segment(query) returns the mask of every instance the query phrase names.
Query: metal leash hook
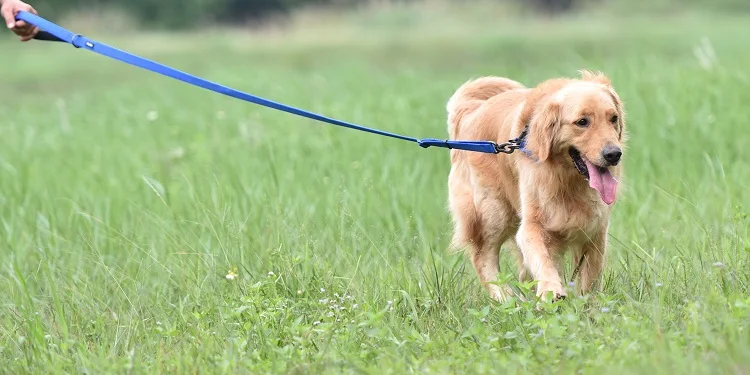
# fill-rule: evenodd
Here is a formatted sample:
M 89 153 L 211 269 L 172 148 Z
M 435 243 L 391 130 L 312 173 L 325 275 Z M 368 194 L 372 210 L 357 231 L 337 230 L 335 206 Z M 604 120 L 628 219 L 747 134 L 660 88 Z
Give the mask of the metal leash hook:
M 512 154 L 515 150 L 520 149 L 521 147 L 517 142 L 513 142 L 516 140 L 511 141 L 495 145 L 497 152 L 498 153 Z
M 528 133 L 529 129 L 529 123 L 524 128 L 521 133 L 517 138 L 509 140 L 508 142 L 502 143 L 496 146 L 497 152 L 500 153 L 510 154 L 517 150 L 521 150 L 528 153 L 528 150 L 523 150 L 525 149 L 526 137 Z

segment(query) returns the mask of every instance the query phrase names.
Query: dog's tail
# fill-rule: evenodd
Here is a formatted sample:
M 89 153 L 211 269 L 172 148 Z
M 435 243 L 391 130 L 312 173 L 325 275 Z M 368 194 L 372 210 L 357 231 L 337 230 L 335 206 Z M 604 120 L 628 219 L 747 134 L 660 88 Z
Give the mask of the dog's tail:
M 446 107 L 448 114 L 448 132 L 451 139 L 456 139 L 458 136 L 462 119 L 476 111 L 485 101 L 501 93 L 512 90 L 519 89 L 525 87 L 520 83 L 506 78 L 489 76 L 468 81 L 458 88 L 457 90 L 449 100 Z

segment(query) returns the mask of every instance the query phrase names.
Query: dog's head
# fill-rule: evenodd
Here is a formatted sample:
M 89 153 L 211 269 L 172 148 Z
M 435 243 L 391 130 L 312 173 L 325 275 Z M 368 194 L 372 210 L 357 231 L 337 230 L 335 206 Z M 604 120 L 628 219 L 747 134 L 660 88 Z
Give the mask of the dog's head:
M 595 74 L 587 71 L 582 71 L 580 80 L 558 80 L 550 81 L 538 87 L 536 97 L 532 96 L 529 105 L 528 121 L 529 125 L 528 146 L 541 163 L 550 159 L 563 162 L 578 171 L 600 195 L 603 201 L 610 206 L 615 200 L 617 181 L 611 171 L 619 164 L 623 153 L 625 118 L 622 102 L 607 77 L 600 73 Z

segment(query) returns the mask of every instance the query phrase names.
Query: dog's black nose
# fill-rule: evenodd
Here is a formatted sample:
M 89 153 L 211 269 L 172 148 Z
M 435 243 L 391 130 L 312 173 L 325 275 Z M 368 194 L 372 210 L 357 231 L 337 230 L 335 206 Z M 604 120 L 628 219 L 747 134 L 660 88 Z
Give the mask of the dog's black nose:
M 622 151 L 619 147 L 612 145 L 606 145 L 602 151 L 602 157 L 608 164 L 613 165 L 617 165 L 622 155 Z

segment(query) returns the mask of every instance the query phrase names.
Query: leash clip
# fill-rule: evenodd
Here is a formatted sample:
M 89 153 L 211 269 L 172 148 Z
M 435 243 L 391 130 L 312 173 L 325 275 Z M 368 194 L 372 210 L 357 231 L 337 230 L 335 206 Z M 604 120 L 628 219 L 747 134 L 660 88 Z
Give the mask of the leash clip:
M 507 142 L 495 145 L 495 148 L 498 154 L 499 153 L 511 154 L 516 150 L 522 148 L 517 140 L 512 140 Z
M 524 128 L 519 136 L 515 139 L 511 139 L 506 142 L 496 145 L 496 149 L 497 153 L 501 153 L 510 154 L 517 150 L 521 149 L 523 152 L 528 154 L 527 150 L 524 149 L 525 145 L 526 139 L 525 139 L 528 133 L 529 125 L 527 124 Z

